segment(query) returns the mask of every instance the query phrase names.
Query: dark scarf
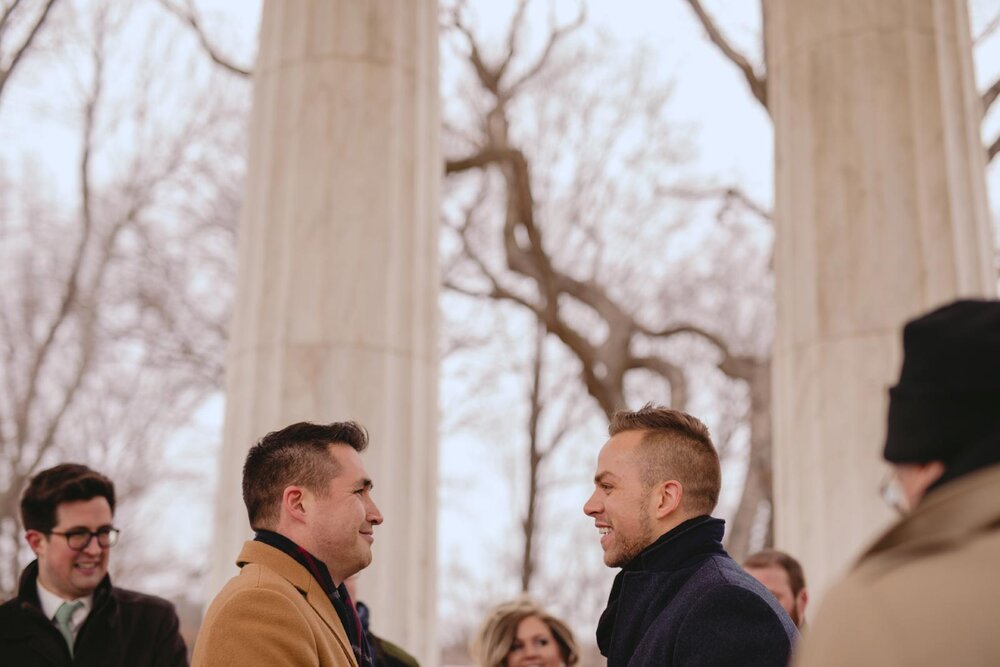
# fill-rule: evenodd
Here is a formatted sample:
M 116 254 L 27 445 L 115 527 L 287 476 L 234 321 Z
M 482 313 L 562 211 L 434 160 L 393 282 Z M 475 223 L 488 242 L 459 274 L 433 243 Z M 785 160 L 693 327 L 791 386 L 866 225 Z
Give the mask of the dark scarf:
M 272 531 L 258 530 L 254 539 L 277 549 L 291 557 L 306 568 L 320 585 L 332 603 L 347 634 L 360 667 L 373 667 L 372 649 L 355 607 L 343 583 L 335 585 L 326 565 L 307 551 L 286 537 Z
M 602 655 L 609 657 L 619 609 L 621 592 L 625 575 L 630 572 L 678 570 L 709 555 L 726 552 L 720 543 L 724 532 L 724 521 L 703 515 L 685 521 L 664 534 L 624 566 L 614 579 L 607 606 L 600 618 L 596 633 L 598 646 Z

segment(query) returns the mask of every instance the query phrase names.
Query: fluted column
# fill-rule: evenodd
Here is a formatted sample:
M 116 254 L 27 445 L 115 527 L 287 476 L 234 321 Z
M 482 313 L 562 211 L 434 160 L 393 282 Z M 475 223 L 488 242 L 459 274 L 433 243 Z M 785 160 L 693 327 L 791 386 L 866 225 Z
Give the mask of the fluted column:
M 984 154 L 979 137 L 981 107 L 974 86 L 968 19 L 964 0 L 765 0 L 769 101 L 776 128 L 776 238 L 777 322 L 774 365 L 776 543 L 801 558 L 817 594 L 891 518 L 877 495 L 889 384 L 898 376 L 902 323 L 914 314 L 955 297 L 995 294 L 984 175 Z
M 374 497 L 386 520 L 376 531 L 373 564 L 363 573 L 361 597 L 372 607 L 373 630 L 412 651 L 424 665 L 438 663 L 435 634 L 437 383 L 436 336 L 437 289 L 438 195 L 442 166 L 439 151 L 437 3 L 433 0 L 265 0 L 255 78 L 246 197 L 241 218 L 238 283 L 228 362 L 227 401 L 215 544 L 210 584 L 212 593 L 237 571 L 232 562 L 250 531 L 240 493 L 241 466 L 248 448 L 260 435 L 298 420 L 326 422 L 353 418 L 369 428 L 372 444 L 363 457 L 375 483 Z

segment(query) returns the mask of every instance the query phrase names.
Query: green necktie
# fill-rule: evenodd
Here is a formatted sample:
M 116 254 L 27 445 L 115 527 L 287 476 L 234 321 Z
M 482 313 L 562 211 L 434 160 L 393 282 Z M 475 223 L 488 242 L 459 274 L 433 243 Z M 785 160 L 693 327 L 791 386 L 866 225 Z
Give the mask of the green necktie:
M 72 657 L 73 652 L 74 639 L 70 622 L 73 615 L 76 610 L 83 606 L 83 601 L 79 601 L 72 602 L 65 602 L 60 606 L 55 615 L 55 621 L 58 628 L 66 640 Z

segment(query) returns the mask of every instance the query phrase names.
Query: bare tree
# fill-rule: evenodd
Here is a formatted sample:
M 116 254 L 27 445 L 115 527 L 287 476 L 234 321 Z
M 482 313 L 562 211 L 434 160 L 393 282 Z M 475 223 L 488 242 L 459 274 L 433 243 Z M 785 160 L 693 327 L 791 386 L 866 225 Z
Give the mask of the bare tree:
M 230 190 L 222 169 L 209 158 L 232 115 L 215 94 L 196 101 L 189 116 L 159 115 L 148 101 L 154 94 L 159 104 L 166 103 L 147 73 L 155 68 L 156 53 L 147 54 L 137 80 L 143 85 L 124 103 L 109 87 L 112 45 L 128 14 L 107 3 L 81 19 L 90 68 L 84 68 L 79 115 L 75 211 L 54 200 L 33 182 L 6 183 L 0 228 L 4 289 L 0 297 L 0 326 L 3 332 L 0 402 L 0 594 L 9 594 L 15 583 L 20 539 L 17 524 L 19 495 L 28 478 L 41 468 L 62 460 L 84 461 L 112 475 L 126 504 L 162 480 L 163 445 L 208 394 L 220 388 L 223 327 L 231 300 L 225 282 L 212 282 L 232 269 L 235 212 L 218 210 Z M 191 242 L 209 226 L 223 239 L 216 250 Z M 170 253 L 180 245 L 185 262 L 173 262 Z M 201 186 L 206 207 L 194 212 Z M 202 303 L 209 282 L 213 303 Z M 214 258 L 221 262 L 215 272 L 207 262 Z
M 718 48 L 722 55 L 740 70 L 753 96 L 769 111 L 767 98 L 766 63 L 754 64 L 751 58 L 734 46 L 721 29 L 718 22 L 705 8 L 701 0 L 685 0 L 704 29 L 710 41 Z M 981 92 L 982 112 L 983 119 L 988 114 L 1000 95 L 1000 74 L 996 79 Z M 979 44 L 992 34 L 1000 23 L 1000 15 L 991 19 L 975 39 L 973 44 Z M 987 162 L 991 162 L 1000 151 L 1000 131 L 992 140 L 987 140 L 985 147 Z M 760 51 L 765 53 L 762 39 Z
M 668 85 L 647 82 L 643 62 L 634 62 L 615 71 L 603 87 L 558 88 L 581 78 L 568 73 L 586 57 L 579 52 L 559 54 L 559 46 L 583 21 L 582 11 L 576 20 L 554 28 L 535 54 L 523 54 L 520 32 L 527 2 L 519 4 L 499 58 L 488 59 L 458 5 L 450 16 L 478 85 L 478 126 L 454 132 L 445 171 L 454 179 L 478 173 L 483 180 L 498 175 L 504 212 L 495 232 L 502 238 L 499 262 L 481 242 L 485 223 L 473 216 L 457 227 L 465 274 L 446 275 L 446 286 L 464 294 L 513 302 L 529 311 L 580 360 L 581 382 L 606 415 L 627 404 L 627 378 L 634 374 L 651 376 L 668 388 L 671 404 L 685 408 L 692 392 L 682 359 L 670 347 L 698 344 L 724 375 L 750 388 L 750 471 L 728 544 L 737 557 L 746 551 L 750 529 L 761 506 L 770 499 L 769 326 L 751 326 L 743 336 L 708 308 L 694 319 L 693 295 L 665 300 L 663 290 L 637 287 L 673 277 L 659 266 L 644 276 L 633 263 L 618 261 L 618 254 L 636 251 L 624 248 L 621 233 L 643 234 L 631 221 L 640 220 L 654 229 L 677 189 L 662 183 L 662 174 L 677 168 L 676 132 L 662 118 Z M 547 161 L 560 153 L 571 152 L 581 162 L 575 167 L 562 163 L 559 169 L 574 170 L 574 180 L 561 198 L 556 195 L 558 176 Z M 537 110 L 537 134 L 518 137 L 515 114 L 519 103 Z M 722 200 L 728 212 L 737 207 L 754 218 L 764 208 L 743 206 L 749 199 L 728 188 Z M 663 221 L 656 240 L 666 251 L 687 220 Z M 622 184 L 626 173 L 631 185 Z

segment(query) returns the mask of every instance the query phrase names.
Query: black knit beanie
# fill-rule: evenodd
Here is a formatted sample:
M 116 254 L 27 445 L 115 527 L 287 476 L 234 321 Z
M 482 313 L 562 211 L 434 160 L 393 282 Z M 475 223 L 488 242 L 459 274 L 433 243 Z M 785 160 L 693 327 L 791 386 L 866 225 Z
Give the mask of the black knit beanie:
M 884 452 L 885 460 L 894 463 L 921 463 L 936 460 L 946 463 L 946 474 L 939 484 L 976 469 L 1000 462 L 1000 301 L 961 300 L 942 307 L 907 323 L 903 332 L 904 359 L 898 384 L 890 389 L 887 437 Z

